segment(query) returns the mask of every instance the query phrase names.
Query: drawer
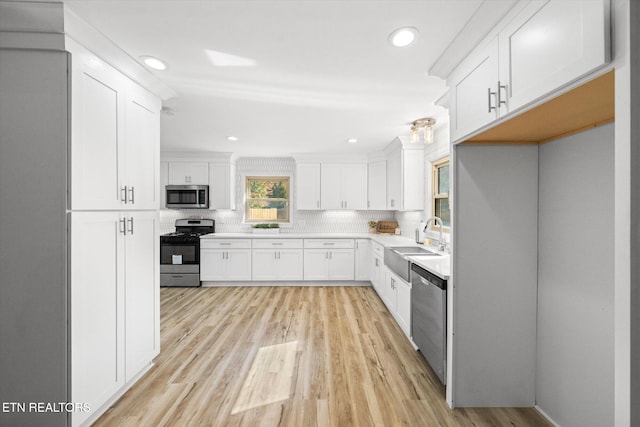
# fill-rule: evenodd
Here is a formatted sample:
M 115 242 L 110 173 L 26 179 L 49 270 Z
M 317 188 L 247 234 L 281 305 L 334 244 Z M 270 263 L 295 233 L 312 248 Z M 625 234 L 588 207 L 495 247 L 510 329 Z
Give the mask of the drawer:
M 258 248 L 262 249 L 267 248 L 272 248 L 276 249 L 281 248 L 303 248 L 303 239 L 253 239 L 253 247 L 254 249 Z
M 210 249 L 225 248 L 227 249 L 236 248 L 240 249 L 245 248 L 251 248 L 251 239 L 201 239 L 200 244 L 200 249 Z
M 354 248 L 355 244 L 353 239 L 304 239 L 304 248 Z
M 384 247 L 381 245 L 375 242 L 372 242 L 372 250 L 374 255 L 377 256 L 384 256 Z

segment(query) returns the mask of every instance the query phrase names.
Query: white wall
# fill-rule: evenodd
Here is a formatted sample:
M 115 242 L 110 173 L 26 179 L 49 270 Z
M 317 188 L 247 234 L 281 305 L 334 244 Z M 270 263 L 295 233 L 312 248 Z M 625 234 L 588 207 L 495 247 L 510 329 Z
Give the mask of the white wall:
M 563 426 L 599 427 L 613 425 L 614 397 L 614 323 L 613 310 L 614 284 L 613 280 L 614 254 L 613 250 L 614 160 L 614 124 L 609 124 L 592 130 L 541 145 L 539 149 L 538 326 L 536 390 L 537 405 L 556 422 Z
M 455 184 L 453 226 L 453 244 L 455 251 L 452 261 L 452 279 L 453 319 L 452 366 L 452 402 L 456 407 L 475 406 L 533 406 L 535 401 L 536 311 L 537 275 L 537 244 L 538 146 L 464 146 L 458 145 L 454 147 L 455 167 Z
M 615 267 L 614 275 L 615 295 L 615 427 L 640 426 L 640 370 L 637 365 L 640 355 L 640 295 L 638 288 L 640 284 L 640 196 L 640 150 L 637 143 L 640 138 L 640 69 L 640 36 L 640 2 L 633 0 L 613 0 L 613 29 L 614 65 L 616 74 L 615 103 L 616 116 L 615 129 Z
M 13 49 L 0 49 L 0 195 L 0 402 L 68 402 L 67 337 L 67 225 L 66 220 L 68 116 L 67 54 L 63 52 Z M 39 413 L 10 411 L 0 415 L 0 426 L 35 425 L 62 426 L 67 424 L 67 414 L 58 412 Z
M 449 155 L 450 151 L 450 143 L 449 124 L 448 117 L 444 117 L 439 120 L 434 133 L 434 143 L 424 146 L 424 162 L 425 180 L 424 184 L 425 192 L 425 203 L 424 210 L 420 211 L 400 212 L 395 212 L 395 218 L 400 226 L 402 235 L 411 238 L 415 238 L 415 231 L 419 226 L 420 222 L 432 216 L 432 196 L 433 190 L 432 167 L 435 162 Z M 436 240 L 439 236 L 438 231 L 430 231 L 427 236 Z M 450 233 L 445 233 L 443 237 L 448 242 L 450 242 Z M 452 202 L 452 198 L 450 194 L 450 207 Z M 434 245 L 438 242 L 433 241 Z

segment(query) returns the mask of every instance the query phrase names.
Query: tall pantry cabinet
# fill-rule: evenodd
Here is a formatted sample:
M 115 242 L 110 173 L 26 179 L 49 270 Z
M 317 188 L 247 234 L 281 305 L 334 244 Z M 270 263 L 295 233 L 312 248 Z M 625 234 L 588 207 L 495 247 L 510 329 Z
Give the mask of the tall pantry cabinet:
M 66 46 L 71 55 L 71 149 L 70 228 L 71 402 L 88 402 L 97 410 L 149 365 L 159 351 L 159 122 L 160 100 L 72 40 L 67 40 Z M 92 417 L 87 413 L 73 413 L 72 426 Z
M 158 207 L 159 185 L 159 127 L 160 99 L 81 45 L 76 31 L 73 38 L 67 34 L 67 14 L 62 4 L 0 2 L 0 38 L 0 205 L 0 361 L 0 402 L 81 403 L 59 407 L 54 411 L 3 411 L 1 425 L 77 426 L 91 423 L 150 367 L 159 350 L 159 240 Z M 73 22 L 73 30 L 87 27 Z

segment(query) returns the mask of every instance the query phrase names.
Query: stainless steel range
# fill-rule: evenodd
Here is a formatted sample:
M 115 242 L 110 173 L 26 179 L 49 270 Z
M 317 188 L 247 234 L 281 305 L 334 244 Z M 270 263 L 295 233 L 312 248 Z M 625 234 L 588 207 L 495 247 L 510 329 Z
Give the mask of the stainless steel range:
M 160 236 L 160 287 L 197 287 L 201 285 L 200 280 L 200 235 L 215 233 L 215 221 L 211 219 L 179 219 L 175 221 L 176 232 Z

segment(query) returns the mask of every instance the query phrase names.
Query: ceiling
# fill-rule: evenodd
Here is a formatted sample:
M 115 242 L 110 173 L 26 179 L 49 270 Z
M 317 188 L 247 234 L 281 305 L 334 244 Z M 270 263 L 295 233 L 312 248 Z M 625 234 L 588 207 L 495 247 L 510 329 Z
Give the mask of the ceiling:
M 479 8 L 483 0 L 279 0 L 208 0 L 71 0 L 64 3 L 74 12 L 109 38 L 137 61 L 141 55 L 156 56 L 169 64 L 167 71 L 151 71 L 179 95 L 164 102 L 161 129 L 161 146 L 164 151 L 210 151 L 233 152 L 241 156 L 286 156 L 295 153 L 366 153 L 382 149 L 397 136 L 408 136 L 410 122 L 420 117 L 434 117 L 443 123 L 447 112 L 432 103 L 446 91 L 443 79 L 426 75 L 429 69 Z M 413 26 L 419 30 L 418 40 L 406 48 L 395 48 L 386 40 L 392 31 L 403 26 Z M 347 143 L 348 138 L 357 138 L 358 143 Z M 228 136 L 238 137 L 236 142 L 227 141 Z

